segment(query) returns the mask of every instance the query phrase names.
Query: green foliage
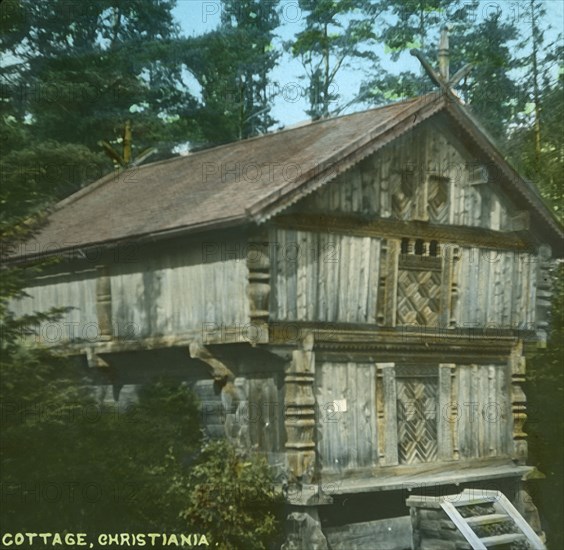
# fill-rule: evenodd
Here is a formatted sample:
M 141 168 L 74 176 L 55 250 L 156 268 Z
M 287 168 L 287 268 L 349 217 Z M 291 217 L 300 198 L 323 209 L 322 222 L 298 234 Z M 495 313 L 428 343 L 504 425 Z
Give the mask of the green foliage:
M 371 49 L 375 44 L 376 37 L 373 28 L 377 16 L 382 10 L 366 0 L 321 0 L 317 1 L 307 0 L 299 0 L 300 8 L 307 13 L 305 20 L 305 29 L 298 33 L 293 41 L 286 44 L 293 56 L 299 58 L 304 68 L 308 82 L 309 109 L 305 112 L 314 120 L 337 113 L 340 108 L 336 105 L 340 97 L 334 85 L 337 74 L 342 68 L 351 66 L 351 61 L 355 59 L 367 59 L 374 65 L 378 64 L 378 59 Z
M 102 153 L 98 141 L 119 142 L 126 119 L 132 122 L 134 155 L 148 147 L 157 147 L 158 153 L 151 160 L 170 156 L 175 145 L 187 141 L 196 130 L 192 115 L 197 103 L 183 80 L 183 65 L 178 52 L 183 44 L 171 14 L 175 2 L 140 0 L 119 3 L 103 0 L 70 3 L 63 0 L 53 0 L 41 6 L 30 0 L 21 0 L 8 5 L 4 23 L 7 30 L 0 38 L 7 60 L 0 81 L 3 91 L 1 106 L 4 126 L 0 134 L 4 155 L 17 151 L 2 168 L 2 177 L 11 187 L 28 185 L 29 181 L 55 198 L 66 195 L 100 176 L 102 165 L 108 173 L 113 165 Z M 62 171 L 70 165 L 74 170 L 72 178 L 65 174 L 56 181 L 45 181 L 41 174 L 29 176 L 31 170 L 41 171 L 43 165 Z M 43 179 L 44 185 L 37 185 L 37 179 Z
M 21 348 L 9 361 L 3 361 L 0 394 L 3 416 L 0 458 L 3 501 L 0 522 L 14 531 L 41 531 L 61 532 L 67 529 L 95 534 L 102 532 L 139 532 L 183 529 L 184 524 L 178 515 L 184 504 L 181 493 L 163 491 L 168 479 L 184 471 L 199 448 L 198 412 L 195 400 L 185 387 L 169 382 L 157 382 L 140 391 L 139 401 L 126 411 L 100 404 L 86 378 L 75 365 L 47 354 Z
M 515 119 L 517 113 L 525 107 L 520 97 L 518 87 L 510 72 L 518 66 L 512 48 L 517 35 L 517 29 L 513 22 L 503 21 L 501 16 L 502 12 L 498 10 L 484 20 L 471 26 L 463 33 L 453 35 L 451 42 L 453 53 L 450 60 L 454 67 L 459 68 L 466 63 L 472 63 L 473 69 L 467 78 L 456 88 L 470 106 L 472 111 L 497 143 L 503 146 L 508 135 L 507 129 L 511 121 Z
M 224 550 L 239 548 L 254 550 L 270 548 L 280 535 L 281 517 L 283 509 L 283 499 L 281 494 L 275 490 L 272 481 L 272 475 L 266 460 L 256 456 L 248 457 L 242 456 L 228 441 L 212 441 L 204 445 L 201 456 L 188 477 L 187 494 L 188 507 L 181 513 L 188 523 L 212 534 L 210 545 L 217 544 L 219 549 Z
M 564 438 L 564 264 L 560 263 L 554 274 L 554 296 L 552 308 L 552 329 L 547 348 L 529 353 L 527 360 L 527 382 L 525 387 L 528 403 L 528 418 L 525 427 L 529 441 L 529 463 L 536 466 L 547 478 L 536 482 L 531 486 L 533 498 L 538 507 L 546 530 L 550 547 L 555 549 L 564 547 L 564 534 L 562 530 L 562 519 L 564 512 L 564 481 L 563 474 Z
M 186 62 L 202 87 L 202 97 L 205 107 L 196 114 L 203 142 L 215 144 L 242 139 L 264 133 L 275 123 L 270 114 L 274 86 L 269 80 L 270 73 L 277 63 L 280 53 L 273 48 L 274 30 L 279 26 L 279 18 L 276 11 L 276 2 L 261 2 L 257 0 L 222 0 L 222 24 L 214 31 L 190 40 L 190 59 Z

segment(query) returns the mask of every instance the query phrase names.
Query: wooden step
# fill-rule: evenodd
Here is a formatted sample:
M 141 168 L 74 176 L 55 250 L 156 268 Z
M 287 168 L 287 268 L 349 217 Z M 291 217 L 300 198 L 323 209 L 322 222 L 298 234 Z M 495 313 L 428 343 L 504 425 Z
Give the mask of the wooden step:
M 486 505 L 491 504 L 497 500 L 492 497 L 477 497 L 475 498 L 460 498 L 451 502 L 452 505 L 458 508 L 459 507 L 479 505 Z
M 509 515 L 496 513 L 494 514 L 489 514 L 477 516 L 469 517 L 465 518 L 466 522 L 473 527 L 478 526 L 486 525 L 496 523 L 500 523 L 504 521 L 510 521 Z
M 525 535 L 518 533 L 512 533 L 510 534 L 504 534 L 481 538 L 480 541 L 487 547 L 494 547 L 499 545 L 508 544 L 519 541 L 525 541 L 526 539 Z

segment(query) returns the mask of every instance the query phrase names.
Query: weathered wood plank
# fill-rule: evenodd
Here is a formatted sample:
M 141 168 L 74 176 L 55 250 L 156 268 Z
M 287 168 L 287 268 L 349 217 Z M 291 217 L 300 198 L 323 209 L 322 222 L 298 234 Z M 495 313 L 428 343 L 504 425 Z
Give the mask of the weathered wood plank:
M 383 433 L 379 432 L 379 436 L 383 436 L 384 462 L 387 465 L 398 464 L 397 416 L 397 401 L 395 371 L 395 363 L 377 363 L 376 367 L 381 371 L 382 379 L 383 409 L 385 422 L 383 428 Z
M 437 424 L 438 454 L 439 460 L 453 460 L 453 442 L 454 420 L 451 416 L 451 408 L 453 400 L 452 391 L 452 373 L 457 365 L 450 363 L 441 363 L 439 366 L 439 393 L 438 398 L 439 400 Z

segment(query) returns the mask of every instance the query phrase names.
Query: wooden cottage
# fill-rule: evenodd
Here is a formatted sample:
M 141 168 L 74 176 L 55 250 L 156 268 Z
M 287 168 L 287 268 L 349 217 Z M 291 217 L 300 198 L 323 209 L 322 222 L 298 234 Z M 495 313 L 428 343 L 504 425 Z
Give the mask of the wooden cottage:
M 62 322 L 42 325 L 36 339 L 65 349 L 105 377 L 101 379 L 116 399 L 133 399 L 136 386 L 166 372 L 189 382 L 201 398 L 203 421 L 209 432 L 265 454 L 287 480 L 289 527 L 286 548 L 457 548 L 452 541 L 426 542 L 411 519 L 405 498 L 437 497 L 469 489 L 499 490 L 515 503 L 527 473 L 525 373 L 524 340 L 545 338 L 549 302 L 548 273 L 553 257 L 562 254 L 563 231 L 531 185 L 514 171 L 455 95 L 446 89 L 381 108 L 321 121 L 108 175 L 59 203 L 44 229 L 18 251 L 17 262 L 55 255 L 62 259 L 29 284 L 29 297 L 13 305 L 20 314 L 66 305 L 74 306 Z

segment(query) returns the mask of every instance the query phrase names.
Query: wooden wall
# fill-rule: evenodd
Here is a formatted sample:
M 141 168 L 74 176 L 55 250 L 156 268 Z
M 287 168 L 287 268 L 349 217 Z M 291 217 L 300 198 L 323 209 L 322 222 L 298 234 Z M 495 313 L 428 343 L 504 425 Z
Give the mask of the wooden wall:
M 101 269 L 93 266 L 83 272 L 73 271 L 36 279 L 26 290 L 30 296 L 11 304 L 17 314 L 45 311 L 53 307 L 73 307 L 57 324 L 61 330 L 58 339 L 47 339 L 48 343 L 59 344 L 69 340 L 68 323 L 75 323 L 74 340 L 97 341 L 103 332 L 100 316 L 100 280 L 105 277 L 109 278 L 105 297 L 111 333 L 115 338 L 130 339 L 175 335 L 192 331 L 201 332 L 205 326 L 242 326 L 249 322 L 249 304 L 247 296 L 248 276 L 245 247 L 229 243 L 234 253 L 204 261 L 201 246 L 190 244 L 186 248 L 166 249 L 159 253 L 140 254 L 136 262 L 128 263 L 110 263 Z M 45 340 L 45 328 L 40 329 L 41 340 Z M 49 332 L 53 333 L 57 330 L 52 323 Z
M 234 257 L 228 257 L 203 264 L 201 248 L 194 247 L 168 252 L 164 255 L 143 257 L 141 266 L 119 265 L 111 272 L 112 320 L 120 326 L 134 325 L 137 329 L 138 337 L 170 335 L 196 329 L 200 331 L 205 323 L 229 326 L 242 325 L 248 322 L 249 314 L 247 295 L 248 273 L 244 254 Z
M 67 273 L 51 276 L 46 276 L 35 279 L 31 285 L 26 288 L 26 292 L 29 296 L 11 303 L 11 307 L 17 315 L 32 314 L 36 312 L 45 312 L 55 307 L 73 307 L 70 311 L 62 317 L 61 321 L 44 323 L 37 329 L 38 333 L 34 340 L 56 345 L 72 339 L 96 339 L 99 332 L 96 305 L 96 285 L 97 273 L 95 269 L 88 269 L 83 271 Z
M 377 450 L 378 440 L 375 395 L 376 397 L 376 365 L 368 363 L 354 363 L 322 362 L 316 366 L 316 395 L 318 411 L 318 449 L 324 471 L 339 472 L 348 469 L 357 469 L 375 466 L 378 462 Z
M 459 246 L 451 243 L 439 243 L 440 256 L 436 258 L 416 256 L 410 247 L 410 258 L 400 252 L 401 241 L 397 239 L 384 239 L 276 228 L 272 233 L 270 315 L 271 320 L 359 323 L 377 324 L 383 326 L 420 325 L 454 328 L 491 328 L 534 329 L 537 260 L 534 255 L 523 252 Z
M 287 230 L 274 230 L 273 237 L 271 273 L 270 315 L 273 320 L 297 320 L 331 322 L 375 323 L 377 314 L 377 289 L 380 265 L 380 240 L 342 235 Z
M 494 168 L 472 157 L 448 132 L 439 121 L 428 121 L 413 131 L 399 138 L 346 172 L 337 176 L 334 181 L 292 208 L 292 212 L 325 212 L 356 213 L 400 220 L 426 220 L 436 223 L 481 227 L 497 230 L 508 229 L 509 217 L 516 212 L 511 200 L 500 191 Z
M 506 327 L 534 329 L 538 259 L 530 253 L 461 247 L 457 271 L 459 300 L 455 315 L 457 325 L 463 327 L 475 325 L 481 327 Z
M 509 390 L 510 381 L 507 364 L 486 364 L 476 365 L 456 364 L 356 363 L 320 362 L 316 369 L 316 395 L 318 411 L 318 439 L 317 444 L 323 473 L 340 473 L 346 470 L 360 470 L 373 467 L 441 461 L 460 461 L 511 456 L 513 442 L 511 409 Z

